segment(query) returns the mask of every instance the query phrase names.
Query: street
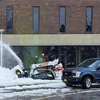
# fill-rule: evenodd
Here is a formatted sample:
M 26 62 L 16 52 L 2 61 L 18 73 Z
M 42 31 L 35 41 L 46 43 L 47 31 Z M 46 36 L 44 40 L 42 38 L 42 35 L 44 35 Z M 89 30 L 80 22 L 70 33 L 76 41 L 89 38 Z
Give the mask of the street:
M 100 85 L 95 85 L 95 84 L 90 88 L 92 89 L 82 89 L 82 87 L 80 86 L 70 87 L 72 88 L 66 87 L 68 86 L 62 87 L 57 87 L 53 88 L 49 87 L 44 87 L 46 86 L 39 88 L 31 88 L 17 89 L 19 88 L 15 89 L 11 88 L 4 91 L 0 93 L 0 97 L 3 96 L 3 98 L 0 98 L 0 100 L 100 100 Z
M 43 98 L 39 98 L 38 100 L 100 100 L 100 85 L 98 84 L 99 85 L 95 84 L 97 85 L 93 85 L 91 89 L 82 89 L 82 87 L 81 86 L 77 86 L 73 87 L 71 92 L 69 93 L 60 94 L 53 96 L 51 96 Z
M 93 91 L 95 92 L 90 92 L 86 93 L 88 92 L 80 93 L 72 93 L 68 94 L 70 93 L 62 95 L 53 97 L 45 98 L 46 99 L 42 98 L 38 100 L 100 100 L 100 91 Z

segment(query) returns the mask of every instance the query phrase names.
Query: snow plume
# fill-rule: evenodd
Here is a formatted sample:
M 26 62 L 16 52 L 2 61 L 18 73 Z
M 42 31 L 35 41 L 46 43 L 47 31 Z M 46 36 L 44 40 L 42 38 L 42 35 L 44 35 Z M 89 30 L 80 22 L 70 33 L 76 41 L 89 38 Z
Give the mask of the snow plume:
M 10 47 L 11 46 L 7 46 L 9 45 L 2 43 L 0 40 L 0 50 L 2 50 L 2 51 L 1 53 L 0 51 L 0 56 L 2 52 L 2 56 L 1 55 L 2 59 L 2 62 L 1 61 L 0 63 L 2 63 L 2 68 L 3 67 L 10 68 L 10 69 L 17 65 L 20 65 L 21 68 L 23 68 L 23 64 L 21 60 Z M 2 48 L 1 49 L 1 47 L 2 47 Z M 1 59 L 1 58 L 0 57 L 0 59 Z

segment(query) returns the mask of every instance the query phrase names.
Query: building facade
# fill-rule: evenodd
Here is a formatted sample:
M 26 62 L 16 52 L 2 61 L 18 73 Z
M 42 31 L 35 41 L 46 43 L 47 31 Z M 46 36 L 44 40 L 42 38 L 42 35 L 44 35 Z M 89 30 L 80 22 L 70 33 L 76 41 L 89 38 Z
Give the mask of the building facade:
M 23 61 L 25 65 L 25 66 L 29 66 L 36 61 L 33 59 L 37 56 L 39 56 L 40 57 L 43 52 L 45 56 L 49 56 L 49 59 L 53 60 L 55 58 L 59 58 L 59 60 L 63 63 L 65 67 L 68 66 L 75 66 L 79 63 L 85 59 L 93 57 L 99 57 L 100 55 L 100 27 L 100 0 L 7 0 L 1 0 L 0 3 L 0 27 L 1 29 L 5 29 L 3 36 L 3 41 L 8 44 L 10 44 L 15 51 L 20 57 Z M 52 55 L 54 56 L 52 59 Z

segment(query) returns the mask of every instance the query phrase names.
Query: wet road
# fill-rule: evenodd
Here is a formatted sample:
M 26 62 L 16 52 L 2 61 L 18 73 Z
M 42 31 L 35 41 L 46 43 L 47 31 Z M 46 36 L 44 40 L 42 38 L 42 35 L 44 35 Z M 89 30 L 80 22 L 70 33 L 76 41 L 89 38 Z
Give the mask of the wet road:
M 73 87 L 71 92 L 62 94 L 59 94 L 54 96 L 42 97 L 37 99 L 40 100 L 100 100 L 100 85 L 93 85 L 91 89 L 82 89 L 82 87 L 81 86 L 77 86 Z M 33 100 L 35 100 L 34 98 Z
M 96 91 L 98 92 L 92 92 L 86 93 L 88 92 L 82 93 L 78 93 L 66 94 L 58 96 L 53 97 L 41 98 L 37 100 L 100 100 L 100 91 Z

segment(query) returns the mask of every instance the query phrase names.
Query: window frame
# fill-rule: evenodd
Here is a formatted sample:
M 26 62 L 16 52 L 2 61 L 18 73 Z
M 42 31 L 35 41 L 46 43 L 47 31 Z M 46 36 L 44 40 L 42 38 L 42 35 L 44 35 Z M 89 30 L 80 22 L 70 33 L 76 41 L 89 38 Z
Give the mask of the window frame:
M 64 33 L 66 33 L 66 6 L 60 6 L 59 9 L 59 32 Z M 64 18 L 65 22 L 64 25 L 65 23 L 65 31 L 63 32 L 60 31 L 61 25 L 61 19 L 60 21 L 61 14 L 60 10 L 61 8 L 65 8 L 65 20 Z
M 33 11 L 32 9 L 33 13 L 33 19 L 32 17 L 33 21 L 33 33 L 38 34 L 40 31 L 40 7 L 38 6 L 34 6 L 32 7 Z M 35 24 L 34 19 L 34 8 L 38 8 L 38 32 L 35 32 L 34 29 L 35 27 L 34 24 L 35 26 L 34 22 Z
M 6 31 L 7 34 L 13 34 L 13 7 L 11 6 L 6 6 Z M 12 23 L 12 24 L 11 28 L 12 26 L 12 32 L 7 31 L 10 29 L 7 28 L 8 26 L 8 21 L 7 17 L 8 19 L 7 15 L 8 11 L 7 13 L 8 8 L 11 8 L 12 10 L 12 17 L 11 15 L 12 19 L 11 17 L 12 21 L 11 19 Z
M 86 25 L 85 32 L 88 33 L 92 33 L 93 29 L 93 6 L 86 6 Z M 91 8 L 91 31 L 87 31 L 87 8 Z

